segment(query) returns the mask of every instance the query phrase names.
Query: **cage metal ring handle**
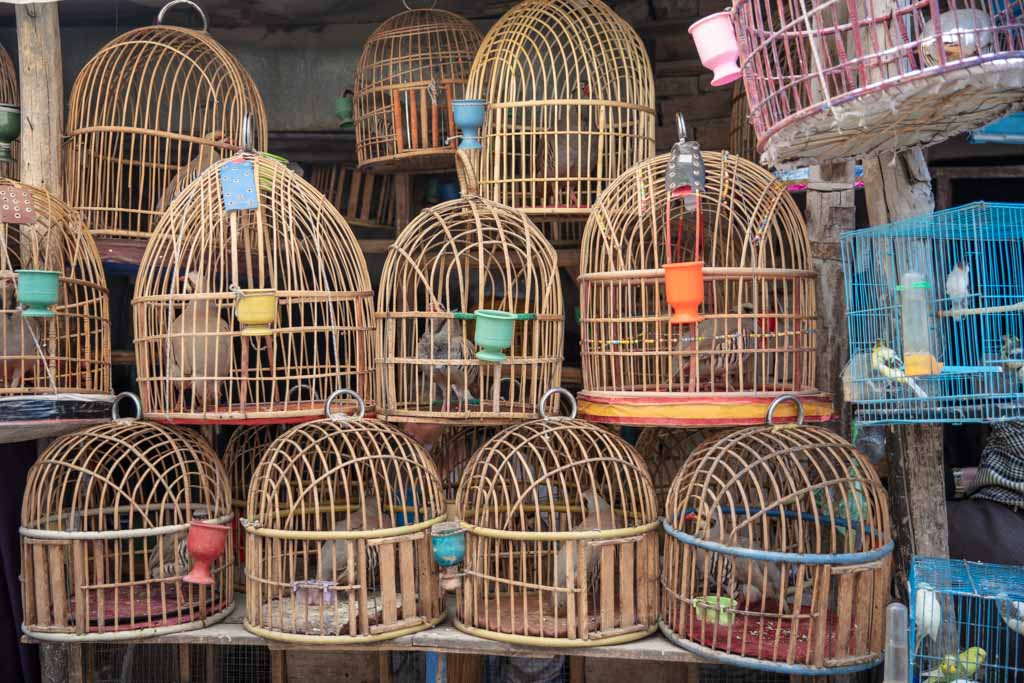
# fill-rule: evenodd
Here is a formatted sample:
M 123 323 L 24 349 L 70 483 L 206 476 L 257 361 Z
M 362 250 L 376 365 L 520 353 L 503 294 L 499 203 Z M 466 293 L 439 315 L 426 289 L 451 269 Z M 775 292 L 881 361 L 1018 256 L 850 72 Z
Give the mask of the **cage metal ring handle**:
M 679 136 L 679 140 L 685 142 L 687 138 L 687 129 L 683 113 L 678 111 L 676 114 L 677 131 Z
M 190 0 L 172 0 L 163 6 L 158 14 L 157 19 L 157 24 L 163 24 L 164 18 L 167 10 L 177 5 L 187 5 L 196 11 L 202 19 L 203 26 L 202 31 L 207 34 L 209 26 L 207 17 L 204 11 L 197 3 Z
M 254 146 L 253 117 L 250 112 L 246 112 L 243 117 L 241 129 L 241 148 L 243 152 L 250 153 L 254 153 Z
M 796 424 L 801 425 L 804 423 L 805 411 L 802 401 L 795 394 L 783 394 L 772 401 L 768 409 L 766 417 L 766 423 L 774 427 L 774 411 L 780 405 L 788 401 L 796 403 L 798 412 Z
M 365 417 L 365 403 L 362 397 L 356 392 L 346 388 L 338 390 L 331 394 L 326 403 L 325 408 L 326 417 L 333 420 L 340 420 L 349 419 L 349 416 L 342 413 L 336 415 L 332 413 L 331 408 L 335 399 L 341 396 L 350 396 L 356 401 L 358 409 L 355 418 L 359 419 Z
M 141 418 L 143 414 L 141 402 L 139 396 L 132 392 L 122 392 L 115 395 L 111 410 L 112 420 L 132 420 Z M 118 407 L 120 401 L 125 398 L 130 398 L 136 407 L 136 416 L 132 417 L 121 417 Z
M 410 7 L 407 0 L 402 0 L 402 3 L 407 10 L 411 11 L 415 8 Z M 437 0 L 433 0 L 429 9 L 435 9 L 437 5 Z
M 538 407 L 538 411 L 542 419 L 552 419 L 560 416 L 549 416 L 544 407 L 549 397 L 558 394 L 563 395 L 568 401 L 571 407 L 570 413 L 567 417 L 571 420 L 577 416 L 577 404 L 573 395 L 566 389 L 559 387 L 554 387 L 546 391 L 541 398 Z

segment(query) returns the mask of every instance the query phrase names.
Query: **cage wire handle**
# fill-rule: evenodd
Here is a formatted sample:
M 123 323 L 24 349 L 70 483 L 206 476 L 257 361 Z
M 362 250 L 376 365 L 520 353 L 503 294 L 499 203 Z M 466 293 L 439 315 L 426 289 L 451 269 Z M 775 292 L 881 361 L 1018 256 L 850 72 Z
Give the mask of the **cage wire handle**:
M 402 3 L 406 10 L 413 11 L 413 8 L 408 4 L 407 0 L 402 0 Z M 433 0 L 430 7 L 426 9 L 435 9 L 437 5 L 437 0 Z
M 775 427 L 784 425 L 776 425 L 774 421 L 774 411 L 780 405 L 788 401 L 796 403 L 798 412 L 797 415 L 796 425 L 803 425 L 805 417 L 805 410 L 802 402 L 795 394 L 783 394 L 772 401 L 768 408 L 766 418 L 766 423 L 770 426 Z
M 337 421 L 351 419 L 351 417 L 343 413 L 333 414 L 331 408 L 334 400 L 340 396 L 350 396 L 356 401 L 358 409 L 355 418 L 358 419 L 365 417 L 365 403 L 361 396 L 356 392 L 350 389 L 345 388 L 338 390 L 331 394 L 326 403 L 325 408 L 326 418 Z
M 157 24 L 163 24 L 166 12 L 171 8 L 177 5 L 187 5 L 196 11 L 202 20 L 203 25 L 202 32 L 207 33 L 209 28 L 207 16 L 201 7 L 196 3 L 191 0 L 171 0 L 162 7 L 157 17 Z
M 241 150 L 246 153 L 254 153 L 253 118 L 251 112 L 246 112 L 243 116 L 241 131 Z
M 112 419 L 116 421 L 127 420 L 135 420 L 141 418 L 143 414 L 142 406 L 139 396 L 132 392 L 121 392 L 115 396 L 111 409 Z M 119 402 L 125 398 L 130 398 L 136 407 L 136 415 L 133 417 L 122 417 L 118 408 Z
M 538 412 L 542 419 L 556 419 L 560 417 L 566 417 L 573 420 L 577 415 L 577 404 L 573 395 L 566 389 L 559 387 L 555 387 L 546 391 L 541 398 L 538 404 Z M 549 416 L 544 408 L 547 399 L 556 394 L 561 394 L 567 399 L 571 407 L 569 416 Z

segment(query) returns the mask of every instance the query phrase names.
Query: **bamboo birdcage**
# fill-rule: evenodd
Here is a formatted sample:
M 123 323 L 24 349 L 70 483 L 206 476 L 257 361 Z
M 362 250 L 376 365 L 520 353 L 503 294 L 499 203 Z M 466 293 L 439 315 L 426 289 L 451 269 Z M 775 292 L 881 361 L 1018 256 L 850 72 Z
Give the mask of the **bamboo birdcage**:
M 422 447 L 398 429 L 378 420 L 332 416 L 328 401 L 327 418 L 295 426 L 272 443 L 252 478 L 245 521 L 247 566 L 246 629 L 262 637 L 296 643 L 333 644 L 363 643 L 388 639 L 429 628 L 444 619 L 443 595 L 431 548 L 431 527 L 445 519 L 444 497 L 437 470 Z
M 622 439 L 602 427 L 575 419 L 575 405 L 569 417 L 543 417 L 504 429 L 479 449 L 466 467 L 456 500 L 458 520 L 467 533 L 463 585 L 458 592 L 457 628 L 474 635 L 521 645 L 572 646 L 608 645 L 644 638 L 656 629 L 658 555 L 657 514 L 653 484 L 640 455 Z
M 0 104 L 20 106 L 20 97 L 17 71 L 9 54 L 2 44 L 0 44 Z M 18 158 L 19 144 L 16 140 L 11 142 L 11 154 L 15 161 L 0 162 L 0 178 L 7 178 L 18 180 L 20 176 Z
M 672 483 L 686 461 L 695 449 L 708 439 L 725 432 L 721 430 L 707 429 L 680 429 L 649 427 L 642 430 L 637 440 L 635 447 L 647 464 L 654 486 L 659 509 L 664 507 Z
M 671 155 L 664 154 L 638 165 L 617 179 L 601 196 L 588 222 L 581 253 L 581 349 L 584 389 L 580 396 L 581 411 L 586 419 L 639 426 L 706 427 L 763 423 L 768 404 L 782 393 L 799 393 L 811 420 L 825 420 L 831 413 L 831 399 L 814 387 L 816 334 L 815 274 L 805 224 L 796 203 L 770 172 L 740 157 L 723 152 L 703 152 L 707 187 L 696 195 L 701 211 L 685 211 L 685 200 L 667 193 L 665 173 Z M 696 324 L 670 324 L 663 266 L 667 260 L 686 261 L 703 261 L 704 319 Z M 796 412 L 787 404 L 779 416 L 791 419 Z M 703 234 L 701 253 L 694 256 L 698 233 Z M 671 224 L 670 250 L 665 244 Z
M 133 301 L 138 380 L 146 413 L 154 419 L 171 422 L 257 424 L 311 420 L 323 412 L 326 397 L 339 387 L 351 386 L 363 391 L 373 390 L 373 294 L 364 257 L 347 223 L 319 192 L 282 163 L 264 155 L 244 153 L 211 166 L 175 199 L 155 230 L 140 265 Z M 263 334 L 239 328 L 238 309 L 247 296 L 262 292 L 276 295 L 275 320 Z M 222 172 L 229 176 L 227 193 L 232 196 L 236 173 L 243 174 L 240 181 L 258 201 L 257 209 L 224 210 Z
M 326 196 L 328 200 L 343 216 L 352 228 L 393 229 L 395 225 L 395 198 L 394 177 L 389 175 L 380 175 L 362 172 L 356 168 L 341 164 L 314 164 L 310 178 L 310 183 Z
M 468 97 L 486 100 L 486 111 L 477 166 L 480 192 L 486 198 L 526 211 L 530 216 L 585 217 L 602 189 L 631 166 L 655 154 L 655 93 L 653 75 L 646 49 L 633 28 L 600 0 L 527 0 L 510 9 L 488 32 L 475 59 L 467 88 Z
M 21 527 L 23 631 L 33 638 L 50 641 L 121 640 L 201 628 L 226 618 L 233 605 L 233 566 L 229 550 L 211 564 L 212 586 L 184 583 L 192 561 L 186 543 L 191 520 L 198 518 L 224 525 L 231 520 L 227 475 L 213 451 L 199 436 L 186 430 L 139 419 L 116 417 L 114 421 L 62 437 L 49 446 L 29 471 L 23 503 Z
M 664 519 L 666 538 L 663 567 L 661 631 L 673 642 L 705 659 L 798 675 L 842 674 L 875 667 L 881 660 L 885 630 L 884 611 L 889 599 L 892 542 L 887 494 L 871 464 L 846 441 L 827 429 L 796 424 L 773 426 L 770 411 L 767 425 L 739 429 L 704 443 L 688 459 L 670 489 Z
M 774 165 L 817 164 L 827 160 L 893 153 L 916 146 L 932 145 L 963 132 L 975 130 L 1023 106 L 1024 93 L 1024 0 L 965 0 L 954 4 L 929 0 L 857 2 L 853 0 L 784 0 L 773 4 L 759 0 L 735 0 L 733 12 L 751 118 L 757 134 L 762 161 Z
M 66 201 L 81 212 L 93 235 L 105 238 L 147 238 L 175 196 L 208 166 L 240 149 L 243 115 L 251 114 L 255 145 L 266 150 L 267 128 L 264 106 L 253 80 L 236 58 L 208 34 L 204 15 L 202 31 L 161 24 L 166 9 L 184 0 L 173 0 L 161 10 L 157 24 L 132 30 L 107 43 L 82 69 L 72 87 L 68 108 L 64 182 Z M 194 3 L 185 3 L 202 13 Z
M 431 456 L 437 467 L 441 478 L 447 505 L 454 506 L 457 491 L 466 467 L 474 453 L 500 430 L 498 427 L 484 426 L 453 426 L 445 429 L 438 440 L 432 445 Z
M 78 213 L 46 191 L 8 179 L 0 179 L 0 360 L 0 396 L 39 396 L 61 394 L 111 395 L 111 364 L 109 295 L 99 254 Z M 43 270 L 59 272 L 57 303 L 50 307 L 51 317 L 32 317 L 24 315 L 18 301 L 18 270 Z
M 383 268 L 378 296 L 377 362 L 381 386 L 379 399 L 385 417 L 393 421 L 499 425 L 536 416 L 535 407 L 546 388 L 559 381 L 563 355 L 564 312 L 555 251 L 525 214 L 472 194 L 426 209 L 404 229 L 390 249 Z M 475 326 L 457 317 L 485 308 L 534 317 L 515 322 L 512 343 L 503 362 L 482 361 L 473 343 Z
M 380 25 L 367 40 L 356 68 L 353 103 L 357 155 L 360 169 L 364 171 L 418 173 L 453 169 L 456 145 L 448 139 L 456 134 L 451 102 L 462 98 L 471 65 L 482 35 L 469 21 L 453 13 L 436 9 L 414 9 L 395 15 Z

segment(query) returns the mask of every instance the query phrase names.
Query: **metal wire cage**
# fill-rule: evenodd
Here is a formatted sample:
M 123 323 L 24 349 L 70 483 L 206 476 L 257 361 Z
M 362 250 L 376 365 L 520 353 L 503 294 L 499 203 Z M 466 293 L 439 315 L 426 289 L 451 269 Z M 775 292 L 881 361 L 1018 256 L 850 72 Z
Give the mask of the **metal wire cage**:
M 666 535 L 662 579 L 661 631 L 674 643 L 709 660 L 790 674 L 812 675 L 841 674 L 871 668 L 881 661 L 885 627 L 884 612 L 889 594 L 892 543 L 887 494 L 870 463 L 845 440 L 824 428 L 794 425 L 775 426 L 769 425 L 739 429 L 703 443 L 686 461 L 669 491 L 664 520 Z
M 2 44 L 0 44 L 0 105 L 12 105 L 20 108 L 20 96 L 17 71 L 9 54 Z M 19 143 L 15 140 L 10 143 L 10 151 L 14 161 L 0 161 L 0 178 L 7 178 L 18 180 L 20 176 L 18 160 Z
M 427 172 L 454 168 L 455 145 L 448 140 L 456 131 L 450 102 L 462 98 L 471 65 L 481 39 L 480 31 L 463 17 L 447 11 L 435 9 L 415 9 L 400 13 L 381 24 L 367 40 L 356 68 L 353 100 L 356 149 L 360 169 L 375 172 Z
M 667 500 L 668 492 L 682 466 L 695 449 L 705 441 L 724 432 L 712 429 L 678 429 L 649 427 L 642 430 L 635 446 L 636 450 L 645 460 L 654 485 L 658 508 L 663 509 Z
M 977 203 L 873 228 L 845 233 L 841 239 L 851 360 L 843 373 L 845 399 L 857 405 L 858 420 L 864 423 L 981 422 L 1024 418 L 1024 319 L 1024 276 L 1019 265 L 1024 259 L 1024 205 Z
M 1020 0 L 970 0 L 946 4 L 936 0 L 884 1 L 865 4 L 850 0 L 735 0 L 733 12 L 752 121 L 757 134 L 762 161 L 772 165 L 814 163 L 830 159 L 892 153 L 915 146 L 934 144 L 962 132 L 977 129 L 1021 107 L 1024 83 L 1020 76 L 1024 65 L 1024 2 Z
M 0 396 L 37 396 L 63 393 L 111 395 L 109 295 L 99 254 L 78 213 L 45 190 L 0 178 L 0 366 Z M 30 285 L 29 278 L 36 275 L 35 271 L 57 272 L 56 301 L 44 311 L 36 305 L 26 309 L 19 300 Z
M 380 399 L 384 415 L 390 421 L 503 425 L 513 420 L 533 418 L 541 395 L 560 378 L 563 349 L 564 311 L 555 251 L 524 213 L 470 194 L 425 210 L 400 233 L 384 264 L 378 293 L 377 360 L 381 384 Z M 517 315 L 510 340 L 496 357 L 480 329 L 493 323 L 484 317 L 507 317 Z
M 84 66 L 75 81 L 70 94 L 65 147 L 64 197 L 78 210 L 94 235 L 106 238 L 147 238 L 175 197 L 208 166 L 240 149 L 244 114 L 251 115 L 253 136 L 258 149 L 266 149 L 267 135 L 266 113 L 255 83 L 239 62 L 207 33 L 205 14 L 201 31 L 160 24 L 131 30 L 108 43 Z M 195 3 L 173 0 L 160 11 L 159 23 L 169 7 L 185 3 L 201 13 Z
M 341 213 L 352 228 L 393 229 L 395 225 L 395 209 L 394 180 L 393 176 L 366 173 L 344 164 L 317 164 L 312 167 L 310 183 L 327 197 L 328 201 Z
M 621 643 L 646 637 L 655 630 L 658 600 L 657 573 L 659 547 L 654 489 L 644 461 L 630 445 L 604 428 L 576 419 L 574 404 L 569 417 L 547 416 L 504 429 L 479 449 L 465 469 L 456 499 L 457 518 L 467 533 L 463 585 L 457 593 L 457 628 L 473 635 L 517 644 L 591 646 Z
M 330 417 L 294 427 L 273 442 L 255 472 L 248 498 L 246 528 L 247 587 L 245 628 L 268 639 L 323 644 L 357 643 L 388 639 L 429 628 L 444 619 L 443 597 L 431 548 L 430 530 L 446 516 L 441 480 L 427 453 L 411 438 L 384 422 L 362 418 L 362 412 L 355 418 Z
M 243 424 L 303 421 L 322 414 L 327 396 L 341 385 L 372 391 L 373 293 L 364 257 L 347 223 L 319 192 L 282 163 L 263 155 L 244 153 L 213 165 L 176 197 L 155 230 L 140 265 L 133 302 L 138 378 L 143 403 L 150 418 L 181 423 L 217 422 Z M 256 208 L 225 209 L 225 200 L 245 194 Z M 251 311 L 256 306 L 271 318 L 254 325 Z
M 632 165 L 655 154 L 654 78 L 646 49 L 633 28 L 600 0 L 527 0 L 510 9 L 488 32 L 475 59 L 467 88 L 468 96 L 487 101 L 477 168 L 481 195 L 536 216 L 559 217 L 585 216 L 605 186 Z
M 698 427 L 763 423 L 769 403 L 784 393 L 797 393 L 805 404 L 808 420 L 826 420 L 831 412 L 831 399 L 814 387 L 816 335 L 816 276 L 802 214 L 782 183 L 764 168 L 726 152 L 702 152 L 707 184 L 694 203 L 701 211 L 686 211 L 684 198 L 673 197 L 666 190 L 667 153 L 636 165 L 611 184 L 595 205 L 585 230 L 580 267 L 581 347 L 584 389 L 579 396 L 582 415 L 588 420 L 644 426 Z M 666 299 L 664 263 L 688 261 L 703 261 L 703 321 L 690 324 L 670 324 L 672 310 Z M 779 415 L 791 420 L 796 413 L 788 403 Z M 702 235 L 700 253 L 696 253 L 697 235 Z
M 1024 568 L 1019 567 L 915 556 L 911 563 L 909 575 L 910 628 L 908 642 L 910 646 L 910 680 L 947 680 L 984 681 L 1008 683 L 1020 680 L 1024 674 Z
M 47 641 L 118 640 L 201 628 L 226 618 L 233 605 L 233 565 L 229 551 L 211 563 L 212 586 L 185 583 L 183 579 L 190 568 L 190 553 L 185 545 L 191 522 L 197 518 L 223 525 L 231 520 L 227 477 L 216 455 L 199 436 L 186 430 L 128 417 L 62 437 L 48 447 L 29 471 L 22 507 L 21 533 L 23 632 L 34 638 Z

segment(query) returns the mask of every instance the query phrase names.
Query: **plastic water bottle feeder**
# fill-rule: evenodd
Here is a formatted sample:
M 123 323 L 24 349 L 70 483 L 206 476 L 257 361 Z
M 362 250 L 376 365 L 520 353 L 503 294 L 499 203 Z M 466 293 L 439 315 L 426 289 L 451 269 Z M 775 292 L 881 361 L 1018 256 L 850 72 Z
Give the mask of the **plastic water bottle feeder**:
M 463 99 L 452 101 L 452 108 L 455 125 L 462 130 L 462 140 L 459 145 L 459 149 L 480 149 L 479 130 L 483 126 L 486 102 L 481 99 Z
M 731 83 L 740 78 L 742 74 L 738 64 L 739 50 L 730 11 L 722 11 L 703 18 L 691 25 L 688 31 L 696 44 L 702 64 L 715 73 L 711 82 L 711 86 L 723 86 Z
M 441 586 L 446 591 L 455 591 L 459 586 L 461 575 L 456 568 L 463 562 L 466 548 L 465 531 L 457 522 L 442 522 L 433 527 L 431 533 L 431 541 L 434 558 L 438 565 L 442 569 Z
M 271 326 L 275 321 L 277 312 L 277 291 L 272 289 L 243 289 L 233 288 L 236 298 L 235 315 L 242 327 L 241 335 L 246 336 L 266 336 L 273 333 Z
M 504 351 L 510 347 L 512 343 L 515 321 L 536 320 L 536 314 L 530 313 L 511 313 L 506 311 L 486 309 L 480 309 L 472 313 L 455 312 L 454 317 L 460 320 L 472 320 L 476 321 L 474 341 L 479 350 L 475 355 L 479 360 L 494 363 L 500 363 L 505 361 L 507 357 Z
M 20 117 L 21 119 L 20 106 L 9 104 L 0 104 L 0 161 L 14 161 L 11 152 L 11 143 L 19 137 L 21 130 Z
M 18 302 L 23 308 L 22 313 L 23 317 L 54 317 L 54 312 L 48 308 L 58 303 L 59 272 L 47 270 L 16 270 L 18 282 L 17 288 Z
M 229 529 L 227 525 L 214 524 L 206 521 L 198 520 L 193 520 L 190 525 L 187 541 L 187 548 L 193 559 L 193 568 L 182 580 L 188 583 L 203 585 L 212 585 L 214 581 L 210 569 L 211 564 L 224 552 Z

